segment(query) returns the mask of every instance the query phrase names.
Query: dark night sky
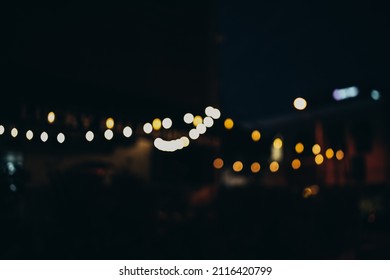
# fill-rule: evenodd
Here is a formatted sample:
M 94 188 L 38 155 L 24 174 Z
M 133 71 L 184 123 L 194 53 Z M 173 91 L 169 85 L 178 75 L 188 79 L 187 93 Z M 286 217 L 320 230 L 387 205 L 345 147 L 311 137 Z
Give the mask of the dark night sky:
M 92 100 L 94 107 L 110 106 L 116 109 L 123 107 L 119 97 L 126 96 L 133 100 L 132 107 L 151 107 L 151 110 L 170 104 L 186 107 L 207 103 L 214 84 L 213 77 L 218 77 L 218 95 L 221 106 L 225 113 L 242 120 L 255 119 L 290 111 L 292 99 L 296 96 L 317 97 L 330 95 L 333 88 L 355 85 L 384 91 L 389 88 L 388 71 L 390 46 L 388 36 L 389 21 L 385 2 L 375 1 L 219 1 L 158 1 L 132 1 L 128 7 L 120 8 L 105 6 L 41 8 L 25 7 L 3 9 L 2 24 L 5 28 L 0 59 L 3 81 L 0 89 L 9 95 L 10 99 L 19 102 L 86 105 Z M 113 99 L 107 100 L 100 98 L 100 94 L 109 94 Z M 53 94 L 49 101 L 43 97 L 48 93 Z M 151 105 L 150 100 L 157 101 Z
M 222 37 L 220 48 L 220 93 L 224 109 L 234 117 L 246 120 L 250 120 L 266 116 L 274 116 L 292 111 L 292 100 L 298 96 L 307 97 L 309 101 L 315 99 L 322 103 L 331 97 L 333 89 L 355 85 L 365 90 L 376 88 L 384 94 L 389 85 L 390 46 L 388 32 L 390 26 L 385 1 L 290 1 L 278 0 L 276 1 L 219 1 L 219 26 Z

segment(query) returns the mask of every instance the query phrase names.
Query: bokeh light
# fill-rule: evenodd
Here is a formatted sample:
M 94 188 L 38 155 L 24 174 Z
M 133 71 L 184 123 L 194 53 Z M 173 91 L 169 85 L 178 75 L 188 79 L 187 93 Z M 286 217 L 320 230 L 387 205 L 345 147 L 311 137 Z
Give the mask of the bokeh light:
M 127 126 L 123 128 L 123 135 L 127 138 L 131 137 L 131 136 L 133 132 L 131 128 L 132 127 Z
M 152 122 L 152 126 L 155 131 L 157 131 L 161 129 L 162 123 L 160 119 L 159 118 L 155 118 Z
M 189 133 L 189 137 L 194 140 L 198 139 L 199 137 L 199 132 L 195 129 L 191 129 Z
M 194 118 L 194 116 L 190 113 L 186 113 L 183 118 L 185 123 L 189 124 L 193 122 Z
M 49 112 L 47 118 L 47 119 L 50 124 L 54 122 L 55 121 L 55 117 L 56 117 L 54 112 Z
M 224 163 L 222 159 L 220 158 L 216 158 L 215 160 L 214 158 L 213 164 L 214 168 L 219 169 L 221 169 L 223 167 Z
M 325 151 L 325 156 L 329 159 L 333 158 L 334 154 L 334 153 L 333 149 L 329 148 Z
M 291 164 L 292 168 L 295 170 L 299 169 L 301 166 L 301 161 L 298 159 L 294 159 Z
M 336 153 L 336 157 L 338 160 L 342 160 L 344 157 L 344 152 L 342 150 L 338 150 Z
M 167 129 L 171 128 L 172 124 L 172 120 L 169 118 L 164 118 L 162 122 L 162 124 L 163 128 Z
M 40 138 L 42 142 L 46 142 L 48 140 L 48 136 L 47 132 L 43 131 L 40 136 Z
M 90 142 L 94 139 L 94 133 L 91 131 L 87 131 L 85 136 L 87 141 Z
M 193 125 L 196 127 L 200 124 L 204 123 L 203 122 L 203 118 L 200 116 L 198 115 L 194 117 L 193 121 Z
M 317 154 L 315 157 L 315 162 L 317 165 L 321 165 L 323 163 L 324 159 L 324 158 L 321 154 Z
M 251 165 L 251 169 L 252 173 L 258 173 L 260 171 L 261 167 L 260 163 L 256 162 L 253 162 Z
M 107 140 L 111 140 L 112 139 L 114 135 L 112 130 L 109 129 L 105 130 L 104 135 L 104 136 Z
M 231 130 L 233 128 L 234 124 L 233 120 L 231 118 L 227 118 L 224 122 L 224 125 L 226 129 Z
M 251 137 L 254 142 L 258 142 L 259 141 L 261 137 L 261 133 L 257 130 L 254 130 L 253 132 L 252 130 Z
M 283 145 L 283 142 L 281 138 L 275 138 L 273 142 L 273 147 L 276 149 L 281 149 Z
M 205 126 L 209 128 L 213 126 L 214 124 L 214 120 L 210 117 L 208 116 L 204 118 L 203 122 Z
M 180 138 L 183 144 L 183 147 L 188 147 L 190 143 L 190 141 L 188 137 L 184 136 L 183 136 Z
M 33 132 L 30 130 L 29 129 L 26 133 L 26 137 L 28 140 L 32 140 L 33 136 Z
M 238 172 L 242 171 L 243 167 L 243 163 L 240 161 L 235 161 L 233 164 L 233 170 L 236 172 Z
M 303 98 L 299 97 L 295 99 L 293 103 L 295 109 L 300 110 L 304 110 L 307 106 L 307 101 Z
M 143 131 L 147 134 L 149 134 L 153 131 L 153 127 L 152 124 L 148 123 L 145 123 L 143 127 Z
M 320 153 L 321 152 L 321 148 L 319 144 L 314 144 L 312 147 L 312 151 L 314 155 L 316 155 Z
M 15 138 L 16 136 L 17 138 L 18 132 L 17 128 L 12 128 L 11 132 L 11 136 Z
M 5 130 L 4 126 L 2 125 L 0 125 L 0 135 L 4 134 Z
M 114 119 L 111 117 L 110 117 L 106 119 L 106 126 L 108 129 L 112 129 L 113 128 L 115 123 L 114 124 Z
M 299 154 L 301 154 L 304 150 L 304 145 L 300 142 L 298 142 L 295 146 L 295 151 Z
M 59 133 L 57 136 L 57 140 L 60 144 L 64 142 L 65 140 L 65 135 L 63 133 Z
M 272 161 L 269 166 L 270 171 L 273 172 L 273 173 L 278 171 L 279 169 L 279 163 L 276 161 Z

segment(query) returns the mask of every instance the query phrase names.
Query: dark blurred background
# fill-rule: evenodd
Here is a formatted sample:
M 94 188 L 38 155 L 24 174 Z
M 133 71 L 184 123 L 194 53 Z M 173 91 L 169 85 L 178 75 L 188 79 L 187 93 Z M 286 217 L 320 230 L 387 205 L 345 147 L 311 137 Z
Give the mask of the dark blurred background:
M 390 86 L 388 78 L 389 52 L 387 5 L 384 1 L 234 1 L 147 1 L 135 1 L 123 7 L 86 5 L 40 8 L 30 5 L 5 7 L 1 12 L 0 93 L 0 259 L 386 259 L 390 258 L 389 128 L 388 93 Z

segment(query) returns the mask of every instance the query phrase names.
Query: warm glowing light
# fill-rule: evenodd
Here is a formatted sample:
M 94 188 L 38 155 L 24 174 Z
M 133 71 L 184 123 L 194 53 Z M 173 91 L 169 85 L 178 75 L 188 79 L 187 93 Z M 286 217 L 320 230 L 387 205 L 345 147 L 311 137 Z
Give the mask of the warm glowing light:
M 254 130 L 251 135 L 251 137 L 254 142 L 258 142 L 259 141 L 261 137 L 261 133 L 257 130 Z
M 193 122 L 194 118 L 194 116 L 190 113 L 186 113 L 183 118 L 185 123 L 189 124 Z
M 208 116 L 204 118 L 203 122 L 205 126 L 209 128 L 213 126 L 214 124 L 214 120 L 210 117 Z
M 299 97 L 294 100 L 293 104 L 295 108 L 295 109 L 299 110 L 303 110 L 305 109 L 307 105 L 307 101 L 303 98 Z
M 344 152 L 342 150 L 338 150 L 336 153 L 336 157 L 338 160 L 342 160 L 344 157 Z
M 59 133 L 57 136 L 57 140 L 59 143 L 63 143 L 65 140 L 65 135 L 63 133 Z
M 172 124 L 172 120 L 169 118 L 164 118 L 162 122 L 162 124 L 163 128 L 167 129 L 171 128 Z
M 319 191 L 319 186 L 317 185 L 312 185 L 308 187 L 310 188 L 313 195 L 317 195 Z
M 189 133 L 189 137 L 194 140 L 196 140 L 199 136 L 199 132 L 195 129 L 191 129 Z
M 243 167 L 243 163 L 241 161 L 237 161 L 233 163 L 233 169 L 235 172 L 239 172 L 242 171 Z
M 315 157 L 315 162 L 317 165 L 321 165 L 323 163 L 324 159 L 324 158 L 321 154 L 317 154 Z
M 257 162 L 253 162 L 251 165 L 251 169 L 252 173 L 258 173 L 260 171 L 261 167 L 259 163 Z
M 55 113 L 53 112 L 49 112 L 47 118 L 47 119 L 49 123 L 53 123 L 55 120 Z
M 299 154 L 303 152 L 304 150 L 304 146 L 303 144 L 299 142 L 299 144 L 298 142 L 295 146 L 295 151 Z
M 29 141 L 30 140 L 33 138 L 33 132 L 30 130 L 29 129 L 26 133 L 26 137 Z
M 123 135 L 127 138 L 131 137 L 132 133 L 132 131 L 131 127 L 127 126 L 125 127 L 124 127 L 123 131 Z
M 45 131 L 41 133 L 40 138 L 42 142 L 46 142 L 48 139 L 48 135 Z
M 301 161 L 298 159 L 294 159 L 291 164 L 292 168 L 295 170 L 299 169 L 301 166 Z
M 112 130 L 109 129 L 105 130 L 104 135 L 104 136 L 107 140 L 111 140 L 112 139 L 114 135 Z
M 110 117 L 106 119 L 106 126 L 108 129 L 112 129 L 113 128 L 115 123 L 114 124 L 114 119 Z
M 314 144 L 312 148 L 312 151 L 314 155 L 316 155 L 320 153 L 321 152 L 321 148 L 319 144 Z
M 159 118 L 155 118 L 152 123 L 152 125 L 153 129 L 157 131 L 161 129 L 162 123 L 160 119 Z
M 273 147 L 276 149 L 281 149 L 283 145 L 283 142 L 281 138 L 275 138 L 273 142 Z
M 189 141 L 188 137 L 184 136 L 180 138 L 183 144 L 183 147 L 188 147 L 190 143 L 190 139 Z
M 225 128 L 229 130 L 233 128 L 234 124 L 233 120 L 231 118 L 227 118 L 224 122 L 224 124 Z
M 199 133 L 199 134 L 203 134 L 205 133 L 207 129 L 205 125 L 202 123 L 200 124 L 196 127 L 196 128 Z
M 85 136 L 87 141 L 91 142 L 94 138 L 94 133 L 91 131 L 87 131 Z
M 153 127 L 152 124 L 148 123 L 145 123 L 143 127 L 143 131 L 147 134 L 149 134 L 153 131 Z
M 204 119 L 200 116 L 198 115 L 194 117 L 193 121 L 193 125 L 196 127 L 200 124 L 202 124 L 203 120 Z
M 334 153 L 333 149 L 329 148 L 328 148 L 325 153 L 326 157 L 329 159 L 333 158 L 334 154 Z
M 4 126 L 2 125 L 0 125 L 0 135 L 4 134 L 5 130 Z
M 219 169 L 221 169 L 223 167 L 224 163 L 222 159 L 220 158 L 216 158 L 215 160 L 214 158 L 213 164 L 214 168 Z
M 271 172 L 277 172 L 279 169 L 279 163 L 276 161 L 272 161 L 269 166 Z
M 302 194 L 304 198 L 308 198 L 312 195 L 312 191 L 311 188 L 308 187 L 304 189 Z
M 14 127 L 11 131 L 11 136 L 15 138 L 15 136 L 16 138 L 18 134 L 18 130 L 15 128 Z

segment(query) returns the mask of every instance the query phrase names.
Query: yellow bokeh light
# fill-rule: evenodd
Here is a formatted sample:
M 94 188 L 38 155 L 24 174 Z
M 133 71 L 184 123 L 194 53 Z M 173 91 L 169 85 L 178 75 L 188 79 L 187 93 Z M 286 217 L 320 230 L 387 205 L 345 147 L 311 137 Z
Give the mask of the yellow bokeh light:
M 273 146 L 275 149 L 279 149 L 282 148 L 283 144 L 283 142 L 281 138 L 275 138 L 273 142 Z
M 329 148 L 328 148 L 325 153 L 326 157 L 329 159 L 333 158 L 334 154 L 334 153 L 333 149 Z
M 303 98 L 299 97 L 295 99 L 293 103 L 295 109 L 296 108 L 298 110 L 303 110 L 305 109 L 307 105 L 307 101 Z
M 233 120 L 231 118 L 227 118 L 224 122 L 224 124 L 225 128 L 229 130 L 233 128 L 234 124 Z
M 336 157 L 338 160 L 342 160 L 344 157 L 344 152 L 342 150 L 338 150 L 336 153 Z
M 224 163 L 222 159 L 220 158 L 216 158 L 215 160 L 214 158 L 213 164 L 214 168 L 219 169 L 221 169 L 223 167 Z
M 160 130 L 162 126 L 162 122 L 159 118 L 155 118 L 152 123 L 152 126 L 155 131 L 156 131 Z
M 106 119 L 106 126 L 108 129 L 112 129 L 114 126 L 114 119 L 110 117 Z
M 317 154 L 315 157 L 315 162 L 317 165 L 321 165 L 323 163 L 324 159 L 324 158 L 321 154 Z
M 321 148 L 319 144 L 314 144 L 312 148 L 312 151 L 314 155 L 316 155 L 320 153 L 321 152 Z
M 257 130 L 254 130 L 251 135 L 251 137 L 253 141 L 257 142 L 259 141 L 261 137 L 261 133 Z
M 251 171 L 254 173 L 258 173 L 260 171 L 261 167 L 259 163 L 257 162 L 253 162 L 251 165 Z
M 196 128 L 199 124 L 203 123 L 203 118 L 201 116 L 197 115 L 196 117 L 195 115 L 193 122 L 193 124 Z
M 49 123 L 53 123 L 55 120 L 55 113 L 53 112 L 49 112 L 47 118 L 47 119 Z
M 292 168 L 296 170 L 300 168 L 301 166 L 301 161 L 298 159 L 294 159 L 291 164 Z
M 304 145 L 300 142 L 296 144 L 295 147 L 295 151 L 299 154 L 301 154 L 304 150 Z
M 275 161 L 271 162 L 269 167 L 271 172 L 277 172 L 279 169 L 279 163 Z
M 304 198 L 309 198 L 313 193 L 312 194 L 312 189 L 309 187 L 308 187 L 303 190 L 303 194 L 302 194 Z
M 241 161 L 237 161 L 233 163 L 233 169 L 235 172 L 239 172 L 242 171 L 243 167 L 243 163 Z

